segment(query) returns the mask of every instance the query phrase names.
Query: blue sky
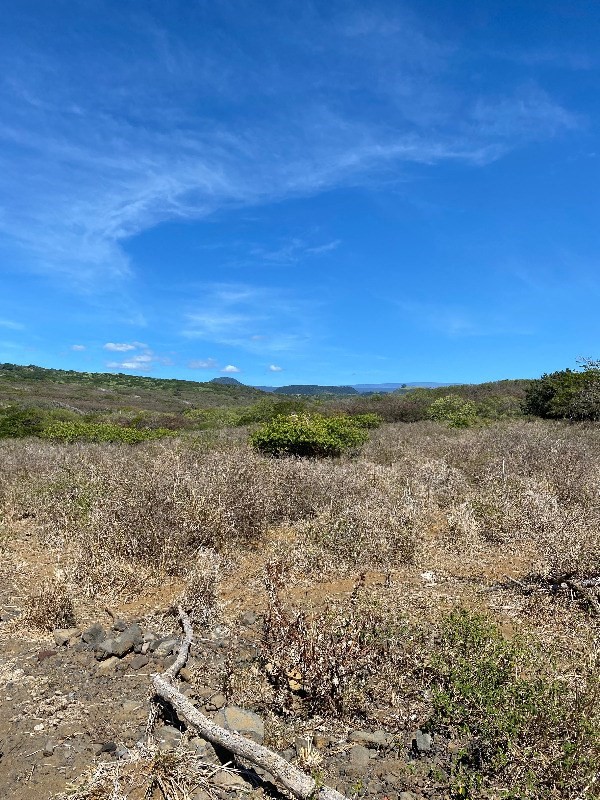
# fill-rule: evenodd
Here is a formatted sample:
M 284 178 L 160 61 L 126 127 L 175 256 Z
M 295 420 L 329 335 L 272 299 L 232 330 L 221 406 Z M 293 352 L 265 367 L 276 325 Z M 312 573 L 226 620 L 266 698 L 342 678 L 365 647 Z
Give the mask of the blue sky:
M 187 0 L 4 0 L 0 49 L 0 361 L 96 371 L 117 371 L 205 380 L 225 373 L 255 384 L 411 381 L 476 381 L 529 376 L 575 364 L 577 356 L 599 356 L 600 64 L 600 7 L 597 3 L 507 0 L 392 2 Z

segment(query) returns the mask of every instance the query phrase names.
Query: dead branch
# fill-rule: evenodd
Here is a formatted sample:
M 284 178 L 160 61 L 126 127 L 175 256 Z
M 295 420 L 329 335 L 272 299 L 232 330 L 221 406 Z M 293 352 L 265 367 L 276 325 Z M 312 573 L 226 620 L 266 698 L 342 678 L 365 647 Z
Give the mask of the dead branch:
M 594 591 L 586 586 L 581 582 L 573 580 L 568 580 L 564 582 L 571 590 L 575 596 L 579 596 L 586 600 L 591 611 L 595 616 L 600 616 L 600 603 L 598 595 L 598 590 Z
M 600 617 L 600 576 L 577 579 L 572 572 L 564 575 L 546 577 L 532 576 L 529 583 L 525 583 L 508 576 L 504 583 L 492 585 L 491 590 L 504 589 L 509 588 L 509 584 L 519 589 L 522 594 L 529 595 L 536 592 L 556 595 L 566 590 L 570 591 L 571 599 L 576 599 L 586 604 L 591 612 L 596 616 Z
M 266 771 L 287 790 L 301 800 L 312 798 L 316 800 L 347 800 L 344 795 L 327 786 L 319 786 L 313 778 L 290 764 L 280 756 L 269 749 L 235 732 L 224 729 L 198 711 L 184 695 L 179 692 L 172 682 L 186 662 L 193 635 L 190 619 L 180 605 L 178 611 L 185 635 L 175 663 L 162 674 L 155 673 L 152 677 L 152 683 L 158 696 L 170 704 L 181 718 L 198 731 L 203 738 Z

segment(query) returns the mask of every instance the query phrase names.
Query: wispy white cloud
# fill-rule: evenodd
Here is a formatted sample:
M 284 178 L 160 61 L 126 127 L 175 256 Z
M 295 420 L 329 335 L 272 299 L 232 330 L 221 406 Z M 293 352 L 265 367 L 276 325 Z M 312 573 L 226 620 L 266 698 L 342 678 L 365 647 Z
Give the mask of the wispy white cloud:
M 107 368 L 113 370 L 128 370 L 144 372 L 151 371 L 155 365 L 169 366 L 173 364 L 170 358 L 158 355 L 147 347 L 143 352 L 128 356 L 122 361 L 111 361 L 106 364 Z
M 292 300 L 284 291 L 269 287 L 253 287 L 243 284 L 218 284 L 205 286 L 194 308 L 186 314 L 183 335 L 192 339 L 196 338 L 222 345 L 237 347 L 258 354 L 295 350 L 302 347 L 310 338 L 308 331 L 313 310 L 317 305 L 317 301 L 312 301 L 312 309 L 298 298 Z
M 475 311 L 455 303 L 403 301 L 397 304 L 402 311 L 404 319 L 410 319 L 412 324 L 425 330 L 436 332 L 450 338 L 484 337 L 506 335 L 524 336 L 532 334 L 532 327 L 524 321 L 522 310 L 506 306 L 500 311 Z
M 471 118 L 482 134 L 512 142 L 518 139 L 532 141 L 549 138 L 562 131 L 574 130 L 581 126 L 582 120 L 577 116 L 554 102 L 549 95 L 535 86 L 527 86 L 512 96 L 495 99 L 489 98 L 478 101 L 471 113 Z
M 218 362 L 212 358 L 206 359 L 197 359 L 191 360 L 188 364 L 188 368 L 193 369 L 209 369 L 213 370 L 218 368 Z
M 86 346 L 78 344 L 75 344 L 71 346 L 71 350 L 76 351 L 82 351 L 86 350 Z
M 224 373 L 240 373 L 241 371 L 237 366 L 231 365 L 226 365 L 221 371 Z
M 108 342 L 103 345 L 103 348 L 109 351 L 118 352 L 125 352 L 132 351 L 138 349 L 147 347 L 148 346 L 140 342 L 124 343 L 120 343 Z
M 64 25 L 61 14 L 61 57 L 52 46 L 53 36 L 29 40 L 24 27 L 0 54 L 4 93 L 0 99 L 0 230 L 16 250 L 27 255 L 30 267 L 66 277 L 71 282 L 86 284 L 100 276 L 107 281 L 128 276 L 131 266 L 122 244 L 130 237 L 164 220 L 201 218 L 220 208 L 261 203 L 367 181 L 383 174 L 399 175 L 406 164 L 434 165 L 447 160 L 483 165 L 525 141 L 573 130 L 579 120 L 547 94 L 524 98 L 518 86 L 495 104 L 474 96 L 466 84 L 452 83 L 453 43 L 426 36 L 418 19 L 386 9 L 356 7 L 324 17 L 306 4 L 286 4 L 276 12 L 263 4 L 254 7 L 253 28 L 243 30 L 228 4 L 213 4 L 209 20 L 200 6 L 188 9 L 190 23 L 174 33 L 167 8 L 138 6 L 136 15 L 114 7 L 114 35 L 109 44 L 83 32 L 94 27 L 94 9 L 86 6 L 86 26 L 78 26 L 77 14 Z M 292 252 L 271 252 L 273 260 L 295 258 Z M 333 242 L 312 248 L 312 256 L 338 245 Z M 271 46 L 263 47 L 266 30 Z
M 0 327 L 12 330 L 25 330 L 25 325 L 21 323 L 11 320 L 3 318 L 0 318 Z
M 257 246 L 250 248 L 250 254 L 253 259 L 266 263 L 286 265 L 287 264 L 296 264 L 306 257 L 317 256 L 336 250 L 342 242 L 338 239 L 318 245 L 311 245 L 306 240 L 295 237 L 284 243 L 276 249 L 269 249 Z
M 269 371 L 277 373 L 283 371 L 283 367 L 282 367 L 278 365 L 273 364 L 269 365 Z

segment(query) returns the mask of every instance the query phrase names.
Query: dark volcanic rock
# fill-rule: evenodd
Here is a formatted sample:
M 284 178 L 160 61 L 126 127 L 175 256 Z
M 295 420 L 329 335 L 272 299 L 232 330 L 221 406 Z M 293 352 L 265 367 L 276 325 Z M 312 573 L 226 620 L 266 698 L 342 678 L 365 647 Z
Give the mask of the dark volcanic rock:
M 83 642 L 92 646 L 97 646 L 106 639 L 106 632 L 100 623 L 95 623 L 85 630 L 84 630 L 81 637 Z

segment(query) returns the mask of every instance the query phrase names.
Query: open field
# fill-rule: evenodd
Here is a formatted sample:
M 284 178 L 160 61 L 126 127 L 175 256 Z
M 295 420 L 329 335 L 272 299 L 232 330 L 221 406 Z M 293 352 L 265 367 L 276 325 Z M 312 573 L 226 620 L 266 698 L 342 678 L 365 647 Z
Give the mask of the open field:
M 224 429 L 139 444 L 62 444 L 34 439 L 0 441 L 1 563 L 0 782 L 14 799 L 54 797 L 83 775 L 97 777 L 75 797 L 143 797 L 151 773 L 168 769 L 156 752 L 139 755 L 147 718 L 149 675 L 174 658 L 159 644 L 180 633 L 171 606 L 182 601 L 202 637 L 193 647 L 186 677 L 186 694 L 211 715 L 224 703 L 254 710 L 265 722 L 265 742 L 348 795 L 501 798 L 599 798 L 598 610 L 594 581 L 600 574 L 600 430 L 597 425 L 518 420 L 456 431 L 433 422 L 387 424 L 375 431 L 358 456 L 318 461 L 264 458 L 249 450 L 245 428 Z M 57 645 L 52 630 L 113 625 L 105 609 L 129 624 L 135 621 L 158 642 L 154 652 L 98 660 L 98 649 L 74 632 L 66 645 Z M 175 787 L 189 784 L 190 733 L 185 735 L 170 764 Z M 197 784 L 196 796 L 226 796 L 223 786 Z M 158 723 L 159 737 L 180 736 L 175 728 Z M 117 768 L 122 794 L 112 794 Z M 158 782 L 148 796 L 162 797 Z

